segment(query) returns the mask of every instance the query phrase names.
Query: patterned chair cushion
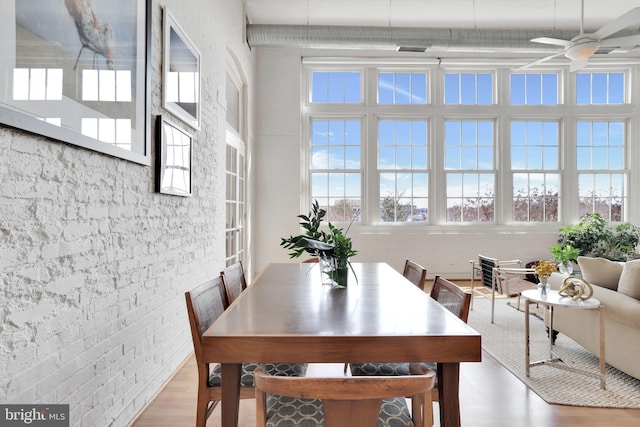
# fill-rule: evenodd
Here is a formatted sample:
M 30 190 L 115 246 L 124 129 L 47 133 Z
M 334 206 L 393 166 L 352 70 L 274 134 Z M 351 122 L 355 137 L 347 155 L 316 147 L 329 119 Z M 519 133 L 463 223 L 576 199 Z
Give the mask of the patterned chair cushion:
M 267 427 L 324 427 L 324 418 L 322 406 L 322 401 L 317 399 L 301 399 L 276 395 L 268 395 L 267 400 Z M 405 398 L 401 397 L 384 399 L 382 403 L 377 427 L 391 427 L 414 426 Z
M 307 368 L 307 364 L 289 363 L 272 364 L 268 363 L 264 364 L 266 373 L 275 376 L 305 376 Z M 254 371 L 258 365 L 257 363 L 245 363 L 242 365 L 241 380 L 241 386 L 248 387 L 254 387 Z M 221 365 L 216 364 L 209 377 L 209 386 L 221 386 Z
M 352 376 L 403 376 L 410 375 L 409 363 L 371 363 L 350 363 L 350 368 Z

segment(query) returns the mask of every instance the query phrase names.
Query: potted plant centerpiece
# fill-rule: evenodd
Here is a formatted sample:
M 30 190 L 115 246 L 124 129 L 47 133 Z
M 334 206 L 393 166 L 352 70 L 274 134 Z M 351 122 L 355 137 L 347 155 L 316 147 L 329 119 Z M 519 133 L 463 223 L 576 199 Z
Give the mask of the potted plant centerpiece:
M 579 249 L 573 247 L 569 244 L 561 245 L 563 244 L 558 244 L 551 247 L 550 250 L 553 260 L 559 262 L 558 268 L 561 273 L 568 274 L 573 274 L 573 262 L 576 261 L 580 253 Z
M 304 234 L 282 238 L 280 245 L 289 250 L 289 258 L 296 258 L 305 253 L 318 258 L 318 262 L 320 266 L 323 279 L 327 279 L 339 286 L 346 287 L 348 279 L 348 272 L 351 267 L 350 258 L 358 253 L 353 249 L 351 238 L 346 235 L 349 230 L 345 231 L 328 222 L 329 232 L 320 229 L 322 220 L 326 215 L 326 210 L 320 208 L 318 202 L 314 201 L 309 215 L 299 215 L 301 227 L 305 230 Z

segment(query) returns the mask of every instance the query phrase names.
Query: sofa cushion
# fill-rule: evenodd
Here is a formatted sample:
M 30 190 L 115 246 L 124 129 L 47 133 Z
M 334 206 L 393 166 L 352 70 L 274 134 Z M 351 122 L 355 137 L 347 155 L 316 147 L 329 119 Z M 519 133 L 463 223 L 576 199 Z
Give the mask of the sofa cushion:
M 636 329 L 640 330 L 640 300 L 628 296 L 620 293 L 620 292 L 597 286 L 593 286 L 594 293 L 593 297 L 599 300 L 605 308 L 605 316 L 610 318 L 615 321 Z
M 603 258 L 579 256 L 577 260 L 579 266 L 582 273 L 583 278 L 590 283 L 613 290 L 617 290 L 619 281 L 623 268 L 623 264 Z
M 640 299 L 640 259 L 627 262 L 625 264 L 619 280 L 618 288 L 618 292 L 629 296 L 633 298 Z

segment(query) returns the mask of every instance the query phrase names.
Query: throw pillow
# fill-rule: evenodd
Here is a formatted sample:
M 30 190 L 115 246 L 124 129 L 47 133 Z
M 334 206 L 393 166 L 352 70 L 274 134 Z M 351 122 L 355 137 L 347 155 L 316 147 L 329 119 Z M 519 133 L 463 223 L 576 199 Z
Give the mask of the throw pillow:
M 626 262 L 619 280 L 618 292 L 627 295 L 636 299 L 640 299 L 640 259 L 636 260 Z
M 622 264 L 603 258 L 598 258 L 579 256 L 577 260 L 579 266 L 583 277 L 589 283 L 614 290 L 618 290 L 618 284 L 623 268 Z

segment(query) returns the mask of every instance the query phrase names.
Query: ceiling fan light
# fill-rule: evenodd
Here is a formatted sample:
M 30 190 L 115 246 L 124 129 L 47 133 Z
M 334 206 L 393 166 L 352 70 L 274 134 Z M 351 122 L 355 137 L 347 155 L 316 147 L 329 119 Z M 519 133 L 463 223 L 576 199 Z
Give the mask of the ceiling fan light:
M 567 48 L 565 51 L 565 56 L 572 60 L 578 60 L 576 61 L 587 59 L 595 53 L 599 47 L 599 43 L 595 41 L 591 41 L 584 43 L 576 44 Z

